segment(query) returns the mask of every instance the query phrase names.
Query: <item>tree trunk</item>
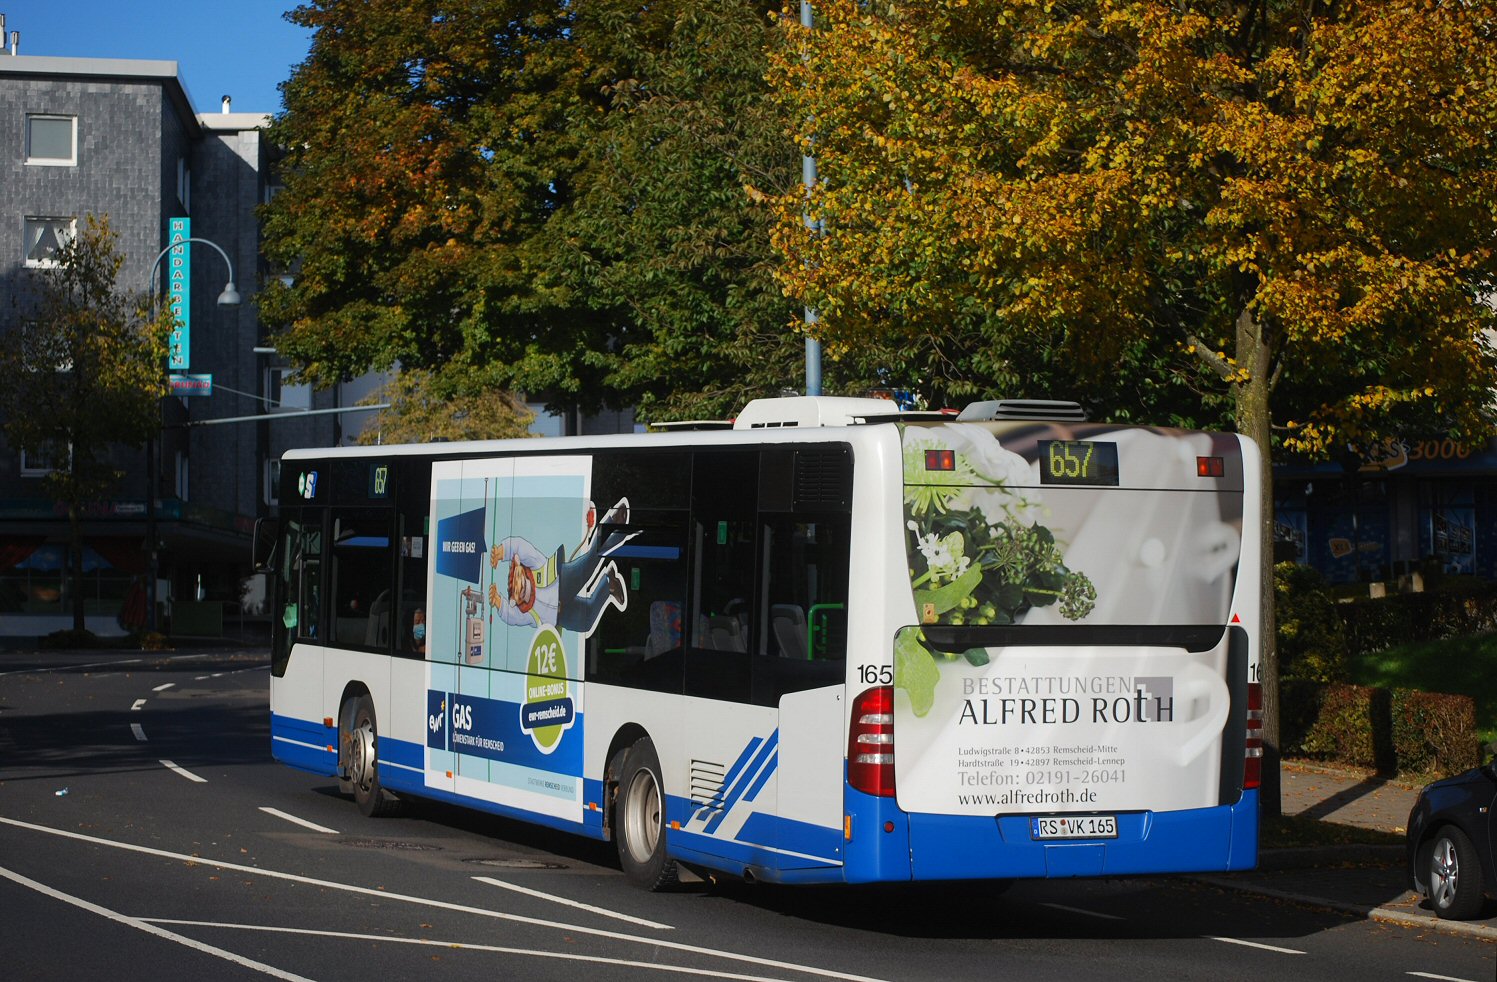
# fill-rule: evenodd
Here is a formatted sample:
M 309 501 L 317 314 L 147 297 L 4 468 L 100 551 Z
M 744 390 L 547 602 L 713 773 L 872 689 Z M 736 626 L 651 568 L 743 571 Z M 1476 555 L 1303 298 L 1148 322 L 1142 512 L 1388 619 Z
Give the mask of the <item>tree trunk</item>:
M 1260 491 L 1263 513 L 1259 528 L 1261 588 L 1260 655 L 1257 681 L 1261 684 L 1263 699 L 1263 740 L 1261 810 L 1263 817 L 1277 817 L 1282 813 L 1280 771 L 1280 709 L 1273 567 L 1273 529 L 1274 501 L 1271 450 L 1271 346 L 1265 338 L 1265 327 L 1246 309 L 1238 316 L 1236 362 L 1248 375 L 1235 385 L 1235 419 L 1238 431 L 1256 441 L 1260 456 Z

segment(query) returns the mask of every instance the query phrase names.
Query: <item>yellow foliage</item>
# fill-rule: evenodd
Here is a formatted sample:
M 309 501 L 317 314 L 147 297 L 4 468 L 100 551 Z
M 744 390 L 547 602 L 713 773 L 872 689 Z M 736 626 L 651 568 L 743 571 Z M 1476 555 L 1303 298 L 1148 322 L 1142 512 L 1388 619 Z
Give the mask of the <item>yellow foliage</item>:
M 770 79 L 817 160 L 822 181 L 809 196 L 796 191 L 775 200 L 784 291 L 821 312 L 817 332 L 836 345 L 941 331 L 1067 337 L 1076 353 L 1114 352 L 1135 340 L 1207 367 L 1238 400 L 1239 422 L 1267 442 L 1279 384 L 1286 446 L 1319 453 L 1411 413 L 1471 433 L 1485 426 L 1497 371 L 1483 333 L 1495 320 L 1479 296 L 1497 277 L 1497 6 L 1490 0 L 1461 3 L 1353 0 L 1308 14 L 1300 6 L 1211 7 L 1146 0 L 944 0 L 871 6 L 852 0 L 818 0 L 816 30 L 787 24 Z

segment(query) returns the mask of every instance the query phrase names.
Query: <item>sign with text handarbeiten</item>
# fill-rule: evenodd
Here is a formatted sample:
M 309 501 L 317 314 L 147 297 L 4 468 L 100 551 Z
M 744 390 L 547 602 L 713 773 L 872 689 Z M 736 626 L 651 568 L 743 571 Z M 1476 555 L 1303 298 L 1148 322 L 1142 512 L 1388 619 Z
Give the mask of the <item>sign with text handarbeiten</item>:
M 184 370 L 189 367 L 190 357 L 190 251 L 187 241 L 191 236 L 189 217 L 169 219 L 169 243 L 173 245 L 168 256 L 168 303 L 174 316 L 174 322 L 169 341 L 169 370 Z

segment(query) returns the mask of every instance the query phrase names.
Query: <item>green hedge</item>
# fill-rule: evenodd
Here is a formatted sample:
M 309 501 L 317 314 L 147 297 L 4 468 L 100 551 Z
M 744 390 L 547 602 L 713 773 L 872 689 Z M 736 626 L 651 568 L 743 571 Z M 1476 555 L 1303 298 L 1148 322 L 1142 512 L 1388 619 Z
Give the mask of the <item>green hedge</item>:
M 1497 585 L 1465 578 L 1450 578 L 1437 591 L 1393 594 L 1382 598 L 1364 598 L 1336 604 L 1335 610 L 1344 625 L 1347 646 L 1354 655 L 1376 652 L 1401 643 L 1438 640 L 1497 631 Z
M 1281 686 L 1281 743 L 1285 754 L 1338 762 L 1421 779 L 1458 773 L 1479 764 L 1481 750 L 1476 732 L 1474 701 L 1468 696 L 1339 684 L 1319 685 L 1301 680 L 1286 680 Z

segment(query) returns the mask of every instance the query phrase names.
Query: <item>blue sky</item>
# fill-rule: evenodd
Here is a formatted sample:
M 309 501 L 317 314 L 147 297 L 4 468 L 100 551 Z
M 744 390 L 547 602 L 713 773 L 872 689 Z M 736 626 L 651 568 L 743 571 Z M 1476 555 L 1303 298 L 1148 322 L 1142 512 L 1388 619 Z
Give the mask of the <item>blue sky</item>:
M 0 12 L 6 15 L 7 52 L 10 31 L 20 31 L 20 54 L 177 61 L 180 77 L 199 113 L 219 112 L 221 95 L 231 94 L 234 112 L 277 112 L 282 108 L 277 86 L 306 55 L 310 34 L 283 19 L 283 12 L 297 5 L 297 0 L 0 0 Z

